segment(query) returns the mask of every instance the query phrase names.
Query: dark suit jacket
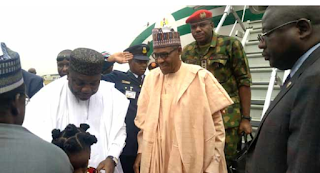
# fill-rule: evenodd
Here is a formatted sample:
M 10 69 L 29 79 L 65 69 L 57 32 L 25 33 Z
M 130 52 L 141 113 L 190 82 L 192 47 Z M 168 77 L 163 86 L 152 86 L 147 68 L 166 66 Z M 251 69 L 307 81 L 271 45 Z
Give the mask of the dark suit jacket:
M 250 146 L 248 152 L 247 159 L 246 172 L 251 173 L 315 173 L 320 172 L 320 47 L 311 54 L 294 75 L 289 83 L 283 88 L 275 99 L 271 104 L 264 116 L 258 129 L 256 136 Z
M 28 72 L 24 70 L 22 70 L 22 73 L 24 81 L 26 88 L 26 93 L 30 99 L 32 97 L 43 87 L 43 78 L 34 74 Z
M 140 94 L 142 83 L 142 82 L 137 79 L 132 72 L 129 71 L 127 72 L 114 71 L 110 73 L 103 76 L 102 75 L 102 80 L 115 83 L 115 88 L 116 88 L 121 92 L 124 94 L 128 91 L 132 91 L 136 93 L 136 94 L 135 98 L 127 98 L 130 100 L 130 104 L 127 113 L 125 120 L 126 126 L 127 137 L 126 140 L 126 146 L 125 146 L 121 155 L 132 156 L 136 156 L 137 154 L 138 146 L 137 139 L 137 135 L 139 131 L 139 129 L 135 126 L 134 121 L 137 111 L 137 104 L 138 98 Z

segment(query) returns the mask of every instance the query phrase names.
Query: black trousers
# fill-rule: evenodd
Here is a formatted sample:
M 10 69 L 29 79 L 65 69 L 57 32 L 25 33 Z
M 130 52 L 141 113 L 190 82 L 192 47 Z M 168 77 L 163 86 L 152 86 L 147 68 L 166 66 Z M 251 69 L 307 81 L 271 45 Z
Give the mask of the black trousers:
M 124 172 L 125 173 L 134 173 L 133 167 L 136 157 L 137 156 L 132 156 L 122 155 L 120 156 L 120 160 L 122 167 L 122 168 Z

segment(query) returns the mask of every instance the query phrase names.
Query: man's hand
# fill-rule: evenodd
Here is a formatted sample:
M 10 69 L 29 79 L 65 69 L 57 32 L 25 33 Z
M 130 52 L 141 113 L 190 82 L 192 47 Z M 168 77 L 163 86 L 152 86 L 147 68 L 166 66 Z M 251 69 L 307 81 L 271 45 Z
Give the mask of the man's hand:
M 105 170 L 105 173 L 114 173 L 115 165 L 114 161 L 112 159 L 108 158 L 106 159 L 99 164 L 96 170 L 96 173 L 100 173 L 101 170 Z
M 126 63 L 133 58 L 133 54 L 132 54 L 128 52 L 118 52 L 116 53 L 115 53 L 111 55 L 110 56 L 107 60 L 110 62 L 116 62 L 120 64 Z
M 135 173 L 139 173 L 140 171 L 141 157 L 141 153 L 139 153 L 136 158 L 135 161 L 133 168 Z
M 240 123 L 239 130 L 239 134 L 242 134 L 240 133 L 245 132 L 246 134 L 250 134 L 252 131 L 252 127 L 249 120 L 245 119 L 242 119 Z

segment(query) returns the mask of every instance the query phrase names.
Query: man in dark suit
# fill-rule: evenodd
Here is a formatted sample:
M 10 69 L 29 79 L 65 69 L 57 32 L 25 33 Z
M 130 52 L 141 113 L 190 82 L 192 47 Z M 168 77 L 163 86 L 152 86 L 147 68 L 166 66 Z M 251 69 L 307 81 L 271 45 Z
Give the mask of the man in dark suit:
M 115 83 L 115 87 L 121 92 L 126 95 L 126 97 L 130 100 L 130 104 L 127 113 L 125 121 L 126 125 L 126 129 L 127 135 L 126 144 L 120 157 L 120 159 L 124 173 L 134 173 L 133 166 L 137 153 L 138 145 L 137 140 L 137 136 L 139 129 L 135 126 L 134 121 L 137 111 L 137 103 L 140 92 L 142 85 L 145 71 L 148 65 L 149 59 L 147 55 L 149 50 L 149 46 L 145 44 L 140 44 L 128 48 L 123 52 L 129 52 L 133 54 L 133 59 L 129 60 L 129 64 L 130 70 L 126 72 L 114 71 L 106 75 L 102 76 L 102 80 L 104 80 Z
M 22 73 L 24 81 L 26 88 L 26 95 L 30 98 L 32 98 L 43 86 L 43 78 L 34 74 L 28 72 L 24 70 L 22 70 Z
M 276 7 L 268 7 L 262 19 L 262 26 L 263 34 L 258 36 L 259 42 L 259 48 L 263 49 L 263 55 L 265 59 L 270 61 L 270 66 L 283 70 L 291 69 L 291 73 L 284 84 L 280 92 L 270 106 L 263 118 L 259 127 L 256 135 L 249 148 L 247 158 L 246 172 L 251 173 L 314 173 L 320 171 L 320 138 L 319 134 L 320 130 L 320 32 L 320 6 L 278 6 Z
M 0 46 L 0 147 L 0 151 L 1 155 L 0 160 L 0 170 L 4 173 L 28 172 L 37 173 L 72 173 L 73 169 L 67 155 L 59 148 L 41 139 L 22 126 L 25 116 L 26 92 L 25 83 L 23 79 L 20 61 L 20 57 L 18 53 L 8 48 L 5 43 L 1 43 Z

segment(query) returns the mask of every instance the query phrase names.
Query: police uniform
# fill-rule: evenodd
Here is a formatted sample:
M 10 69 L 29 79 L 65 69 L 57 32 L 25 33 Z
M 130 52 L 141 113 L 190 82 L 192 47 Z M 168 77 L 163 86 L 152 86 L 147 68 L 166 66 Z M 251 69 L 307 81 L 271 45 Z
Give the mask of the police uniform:
M 230 160 L 236 155 L 237 145 L 240 139 L 240 135 L 238 134 L 238 130 L 241 119 L 241 108 L 239 92 L 239 88 L 242 86 L 250 86 L 252 82 L 247 59 L 244 50 L 240 41 L 232 37 L 219 35 L 213 32 L 212 42 L 206 45 L 199 47 L 195 41 L 189 44 L 183 48 L 182 59 L 186 63 L 199 65 L 211 72 L 227 92 L 234 102 L 234 104 L 228 107 L 225 114 L 223 116 L 224 124 L 226 131 L 226 142 L 225 149 L 226 159 Z M 207 19 L 206 16 L 211 18 L 209 12 L 207 10 L 203 10 L 188 18 L 187 23 L 193 20 L 198 20 L 201 18 Z
M 130 70 L 126 72 L 114 71 L 106 75 L 102 75 L 102 80 L 115 83 L 115 87 L 121 92 L 126 95 L 126 97 L 130 100 L 130 104 L 127 113 L 125 121 L 127 134 L 126 144 L 120 157 L 120 159 L 124 172 L 125 173 L 134 173 L 133 169 L 133 165 L 136 157 L 138 148 L 137 137 L 139 130 L 134 124 L 134 120 L 136 116 L 137 110 L 137 103 L 138 99 L 141 89 L 143 81 L 144 76 L 142 76 L 140 80 L 139 76 L 133 73 Z M 146 53 L 149 51 L 149 46 L 144 44 L 133 46 L 125 50 L 133 54 L 133 59 L 150 61 Z

